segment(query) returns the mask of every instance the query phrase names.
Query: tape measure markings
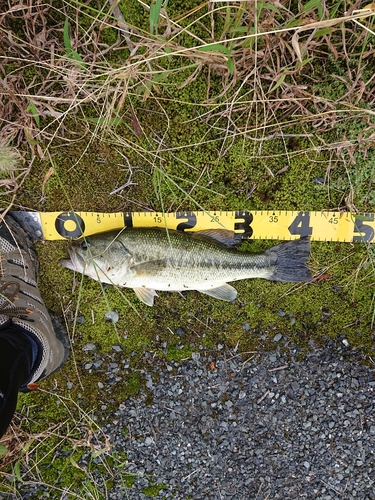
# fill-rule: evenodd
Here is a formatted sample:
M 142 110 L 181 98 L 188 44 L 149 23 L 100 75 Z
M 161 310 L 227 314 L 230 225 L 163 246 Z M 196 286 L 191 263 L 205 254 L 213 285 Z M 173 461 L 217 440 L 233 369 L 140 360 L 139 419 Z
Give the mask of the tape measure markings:
M 373 242 L 375 233 L 375 213 L 356 214 L 333 212 L 271 210 L 267 211 L 242 211 L 191 211 L 168 213 L 164 214 L 160 212 L 125 212 L 109 213 L 87 212 L 40 212 L 39 214 L 45 240 L 53 240 L 74 239 L 96 233 L 128 227 L 164 227 L 191 232 L 210 229 L 228 229 L 242 235 L 244 239 L 262 239 L 285 240 L 297 239 L 303 236 L 308 236 L 314 241 Z

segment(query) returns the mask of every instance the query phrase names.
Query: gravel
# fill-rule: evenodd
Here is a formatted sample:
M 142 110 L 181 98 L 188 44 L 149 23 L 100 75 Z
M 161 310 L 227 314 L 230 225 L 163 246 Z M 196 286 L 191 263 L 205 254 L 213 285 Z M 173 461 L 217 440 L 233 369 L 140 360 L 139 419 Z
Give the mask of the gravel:
M 83 367 L 87 374 L 96 373 L 102 376 L 98 389 L 102 403 L 94 417 L 110 442 L 110 451 L 95 457 L 87 451 L 77 463 L 84 471 L 89 465 L 90 480 L 102 495 L 94 497 L 112 500 L 140 500 L 150 498 L 205 500 L 289 500 L 306 498 L 310 500 L 357 499 L 375 500 L 375 376 L 372 359 L 363 357 L 360 351 L 352 349 L 344 336 L 317 349 L 311 340 L 306 354 L 291 345 L 286 335 L 275 335 L 271 338 L 272 352 L 239 354 L 220 343 L 210 352 L 202 345 L 189 345 L 194 351 L 189 358 L 180 362 L 162 360 L 153 352 L 145 352 L 141 370 L 142 388 L 138 395 L 119 402 L 113 411 L 112 387 L 126 384 L 126 374 L 133 374 L 132 355 L 128 356 L 122 346 L 115 346 L 104 356 L 98 353 L 94 344 L 86 344 L 84 349 L 91 358 Z M 19 484 L 20 498 L 40 498 L 47 486 L 32 482 Z M 112 454 L 116 457 L 112 472 L 109 467 Z M 57 497 L 51 493 L 50 498 L 67 498 L 58 491 Z M 99 443 L 104 437 L 101 432 L 97 437 Z M 75 387 L 68 381 L 68 390 Z
M 102 427 L 109 436 L 114 450 L 126 452 L 127 462 L 124 471 L 135 476 L 134 485 L 124 489 L 119 481 L 107 494 L 107 498 L 114 500 L 127 498 L 140 500 L 148 498 L 151 490 L 157 498 L 174 499 L 245 499 L 288 499 L 303 498 L 321 500 L 338 499 L 375 499 L 375 386 L 374 371 L 364 365 L 361 354 L 340 339 L 336 342 L 331 341 L 323 348 L 313 348 L 299 361 L 299 351 L 279 343 L 273 352 L 243 356 L 220 346 L 210 353 L 198 348 L 188 360 L 181 363 L 161 361 L 150 353 L 145 356 L 145 387 L 138 396 L 123 401 Z M 275 335 L 274 343 L 282 338 Z

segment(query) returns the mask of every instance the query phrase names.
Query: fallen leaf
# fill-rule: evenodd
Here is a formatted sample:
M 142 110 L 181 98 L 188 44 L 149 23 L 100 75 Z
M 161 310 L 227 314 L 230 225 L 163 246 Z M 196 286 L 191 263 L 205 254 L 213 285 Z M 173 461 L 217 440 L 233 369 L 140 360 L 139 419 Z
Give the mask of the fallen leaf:
M 55 170 L 54 167 L 50 167 L 50 168 L 44 177 L 42 184 L 42 196 L 44 199 L 44 194 L 45 186 L 50 177 L 54 174 Z

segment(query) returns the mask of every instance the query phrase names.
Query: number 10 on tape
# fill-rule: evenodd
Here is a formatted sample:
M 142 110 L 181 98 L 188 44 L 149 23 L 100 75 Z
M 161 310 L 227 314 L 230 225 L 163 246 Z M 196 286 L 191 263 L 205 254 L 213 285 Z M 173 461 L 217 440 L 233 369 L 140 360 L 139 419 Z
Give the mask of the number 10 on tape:
M 160 212 L 130 212 L 108 213 L 86 212 L 61 212 L 39 213 L 41 227 L 44 239 L 48 240 L 75 239 L 85 236 L 106 231 L 131 227 L 160 227 L 189 232 L 213 229 L 227 229 L 242 235 L 244 239 L 260 239 L 291 240 L 306 236 L 315 241 L 375 242 L 375 213 L 356 214 L 332 212 L 284 211 L 244 211 L 197 211 L 177 212 L 164 214 Z

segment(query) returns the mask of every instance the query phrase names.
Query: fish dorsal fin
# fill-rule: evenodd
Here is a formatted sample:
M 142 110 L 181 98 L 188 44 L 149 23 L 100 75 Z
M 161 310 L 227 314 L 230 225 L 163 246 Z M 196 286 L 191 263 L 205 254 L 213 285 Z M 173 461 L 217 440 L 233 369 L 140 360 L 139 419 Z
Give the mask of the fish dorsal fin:
M 228 284 L 224 284 L 220 286 L 212 289 L 206 290 L 197 290 L 200 292 L 210 296 L 217 299 L 232 302 L 236 299 L 237 294 L 237 290 L 232 286 Z
M 148 261 L 135 265 L 130 268 L 130 271 L 133 272 L 135 277 L 146 276 L 153 276 L 159 272 L 164 268 L 165 268 L 166 264 L 164 260 L 156 260 L 152 261 Z
M 153 306 L 154 302 L 154 297 L 157 296 L 156 290 L 143 287 L 138 287 L 140 288 L 135 288 L 133 289 L 137 296 L 139 300 L 140 300 L 147 305 L 151 307 Z
M 199 231 L 192 233 L 184 233 L 190 235 L 194 238 L 216 243 L 226 248 L 234 248 L 240 245 L 242 241 L 241 234 L 238 234 L 233 231 L 225 229 L 208 229 L 206 230 Z

